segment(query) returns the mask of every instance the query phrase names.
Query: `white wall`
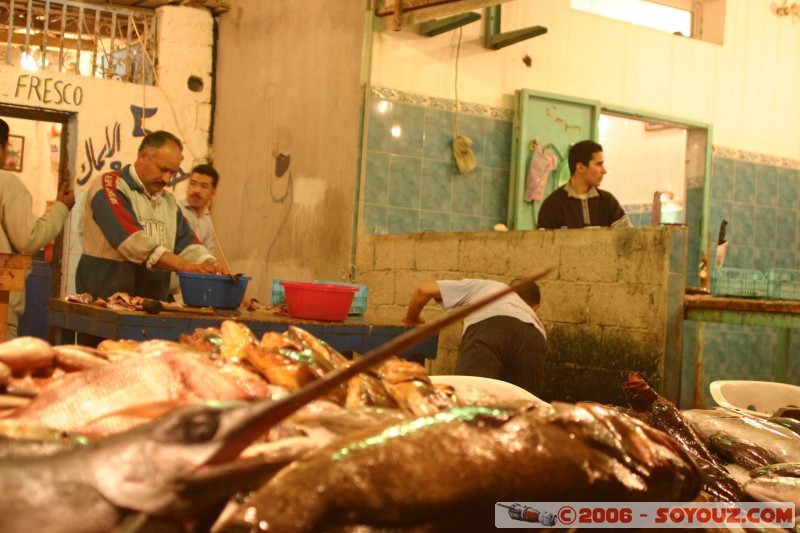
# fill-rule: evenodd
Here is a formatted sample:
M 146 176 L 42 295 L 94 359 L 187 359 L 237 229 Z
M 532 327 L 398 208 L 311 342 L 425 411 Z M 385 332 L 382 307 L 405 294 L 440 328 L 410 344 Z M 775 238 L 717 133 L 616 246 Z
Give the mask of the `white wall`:
M 35 214 L 40 215 L 46 210 L 48 202 L 56 198 L 58 173 L 59 125 L 52 123 L 7 117 L 3 119 L 9 124 L 10 135 L 24 137 L 22 172 L 14 172 L 27 187 L 32 197 L 32 209 Z
M 502 30 L 507 31 L 537 25 L 545 26 L 549 33 L 494 51 L 483 48 L 483 20 L 464 26 L 460 52 L 458 80 L 458 100 L 511 108 L 514 90 L 524 88 L 596 100 L 606 104 L 713 125 L 713 144 L 791 158 L 800 156 L 800 121 L 790 118 L 800 116 L 800 27 L 792 17 L 778 17 L 770 13 L 768 1 L 726 0 L 724 46 L 686 38 L 570 9 L 568 0 L 517 0 L 502 4 Z M 388 29 L 375 35 L 371 85 L 454 99 L 455 61 L 458 30 L 429 38 L 418 35 L 413 27 L 397 32 Z M 532 64 L 528 68 L 521 59 L 530 55 Z
M 0 103 L 72 113 L 68 128 L 69 142 L 68 151 L 69 173 L 75 181 L 78 200 L 68 221 L 69 229 L 65 235 L 62 287 L 66 287 L 66 292 L 74 292 L 74 270 L 81 252 L 82 193 L 91 179 L 119 165 L 133 163 L 142 136 L 138 126 L 151 130 L 165 129 L 175 134 L 185 142 L 184 159 L 181 169 L 187 173 L 193 165 L 206 160 L 209 150 L 212 80 L 213 18 L 207 9 L 167 6 L 157 10 L 159 37 L 158 86 L 145 86 L 48 71 L 32 73 L 0 61 Z M 202 92 L 191 92 L 187 86 L 187 78 L 193 74 L 205 82 Z M 131 106 L 152 110 L 152 115 L 137 124 Z

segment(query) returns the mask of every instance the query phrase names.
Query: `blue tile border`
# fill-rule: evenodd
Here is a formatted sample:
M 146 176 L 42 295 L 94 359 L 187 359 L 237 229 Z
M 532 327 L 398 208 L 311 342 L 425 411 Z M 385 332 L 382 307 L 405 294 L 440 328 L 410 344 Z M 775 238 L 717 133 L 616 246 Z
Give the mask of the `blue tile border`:
M 371 97 L 395 102 L 408 103 L 423 106 L 434 109 L 439 109 L 452 112 L 456 110 L 455 100 L 439 97 L 428 96 L 410 93 L 395 89 L 373 86 L 371 89 Z M 462 113 L 511 121 L 514 115 L 514 109 L 500 108 L 479 104 L 463 102 L 459 102 L 458 112 Z

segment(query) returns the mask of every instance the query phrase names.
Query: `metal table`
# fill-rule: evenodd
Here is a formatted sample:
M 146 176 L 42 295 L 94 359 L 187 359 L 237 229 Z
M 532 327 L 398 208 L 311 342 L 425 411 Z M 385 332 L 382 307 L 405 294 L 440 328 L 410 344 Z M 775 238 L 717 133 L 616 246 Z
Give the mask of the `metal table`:
M 745 325 L 777 328 L 778 332 L 776 349 L 773 360 L 773 374 L 776 382 L 787 382 L 789 357 L 791 345 L 791 329 L 800 328 L 800 301 L 749 299 L 745 298 L 717 297 L 706 295 L 685 295 L 684 300 L 684 319 L 703 322 L 713 322 L 737 325 Z M 698 400 L 697 388 L 702 381 L 702 339 L 698 338 L 695 400 Z
M 225 319 L 232 319 L 246 324 L 259 339 L 267 331 L 285 332 L 290 324 L 299 327 L 327 343 L 340 352 L 351 351 L 365 353 L 403 333 L 409 328 L 401 323 L 379 319 L 366 319 L 362 316 L 350 316 L 345 322 L 329 322 L 298 319 L 265 311 L 249 311 L 242 308 L 234 310 L 214 310 L 213 314 L 185 312 L 162 312 L 156 315 L 135 311 L 114 310 L 89 304 L 68 302 L 58 299 L 49 299 L 47 317 L 48 326 L 52 328 L 53 342 L 57 344 L 74 343 L 75 333 L 83 333 L 106 339 L 126 339 L 141 340 L 158 339 L 177 340 L 180 334 L 192 334 L 197 328 L 218 327 Z M 422 343 L 399 355 L 421 362 L 422 358 L 436 359 L 438 346 L 438 335 L 434 335 Z

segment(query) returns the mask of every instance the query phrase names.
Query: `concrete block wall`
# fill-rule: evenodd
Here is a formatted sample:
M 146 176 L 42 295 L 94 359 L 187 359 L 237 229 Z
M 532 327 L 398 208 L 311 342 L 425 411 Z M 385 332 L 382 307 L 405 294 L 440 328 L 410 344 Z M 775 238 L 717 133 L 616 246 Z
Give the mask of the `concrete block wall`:
M 492 278 L 504 282 L 554 268 L 540 283 L 542 303 L 539 313 L 547 328 L 550 347 L 542 398 L 548 400 L 588 400 L 625 405 L 620 386 L 628 371 L 637 371 L 668 397 L 678 395 L 680 368 L 680 337 L 682 333 L 682 297 L 686 267 L 686 227 L 664 226 L 647 228 L 491 232 L 360 235 L 356 258 L 357 282 L 369 285 L 368 315 L 400 320 L 415 286 L 428 279 Z M 428 371 L 433 375 L 452 374 L 463 327 L 459 323 L 440 332 L 437 360 L 428 362 Z M 444 311 L 430 302 L 421 315 L 429 321 Z

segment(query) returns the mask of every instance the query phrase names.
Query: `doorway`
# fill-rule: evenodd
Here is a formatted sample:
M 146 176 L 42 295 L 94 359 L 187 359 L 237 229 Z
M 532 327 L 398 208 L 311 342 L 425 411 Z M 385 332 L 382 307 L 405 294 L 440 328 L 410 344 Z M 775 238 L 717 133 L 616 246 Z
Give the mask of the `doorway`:
M 44 213 L 55 198 L 60 184 L 69 180 L 68 163 L 68 143 L 69 123 L 74 113 L 0 104 L 0 117 L 9 124 L 10 134 L 15 143 L 15 165 L 9 170 L 21 179 L 32 196 L 32 211 L 39 216 Z M 47 340 L 46 313 L 47 298 L 61 297 L 62 287 L 67 287 L 62 272 L 62 252 L 70 229 L 66 226 L 54 241 L 34 257 L 34 264 L 27 281 L 26 300 L 26 311 L 20 318 L 19 335 L 33 335 Z
M 635 226 L 685 223 L 685 205 L 687 190 L 686 163 L 688 128 L 680 124 L 663 121 L 654 122 L 628 115 L 619 115 L 603 111 L 600 116 L 598 142 L 602 145 L 608 173 L 603 179 L 602 188 L 613 193 Z
M 534 230 L 541 200 L 569 179 L 569 171 L 564 169 L 570 145 L 585 139 L 598 140 L 604 147 L 604 157 L 610 172 L 603 178 L 603 188 L 613 193 L 631 214 L 635 227 L 652 225 L 652 208 L 656 191 L 670 192 L 676 201 L 667 207 L 667 217 L 661 217 L 659 223 L 685 224 L 690 228 L 686 285 L 699 285 L 699 264 L 709 245 L 708 210 L 711 161 L 711 126 L 619 107 L 608 106 L 597 100 L 589 100 L 525 89 L 516 90 L 509 197 L 509 228 L 519 230 Z M 557 164 L 547 181 L 539 198 L 529 201 L 524 196 L 533 151 L 537 144 L 544 150 L 556 155 Z M 620 135 L 618 131 L 621 124 L 627 124 L 631 131 Z M 653 171 L 658 165 L 655 161 L 667 169 L 664 173 Z

